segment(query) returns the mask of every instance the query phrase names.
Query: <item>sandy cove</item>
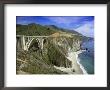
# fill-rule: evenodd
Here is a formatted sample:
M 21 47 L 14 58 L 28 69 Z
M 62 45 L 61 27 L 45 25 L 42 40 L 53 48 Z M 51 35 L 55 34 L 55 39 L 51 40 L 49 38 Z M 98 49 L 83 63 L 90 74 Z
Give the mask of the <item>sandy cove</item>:
M 82 52 L 86 50 L 79 50 L 81 51 L 74 52 L 70 52 L 68 53 L 68 57 L 67 57 L 71 62 L 72 60 L 72 67 L 70 68 L 60 67 L 54 66 L 55 68 L 60 70 L 69 74 L 87 74 L 87 73 L 84 69 L 82 65 L 79 63 L 78 54 L 82 53 Z

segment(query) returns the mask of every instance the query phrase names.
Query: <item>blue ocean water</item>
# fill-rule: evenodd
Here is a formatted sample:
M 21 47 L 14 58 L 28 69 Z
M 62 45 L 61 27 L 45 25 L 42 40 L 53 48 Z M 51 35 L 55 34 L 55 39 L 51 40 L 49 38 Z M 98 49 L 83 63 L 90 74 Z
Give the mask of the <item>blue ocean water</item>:
M 89 74 L 94 74 L 94 39 L 91 40 L 87 41 L 85 41 L 83 42 L 81 47 L 82 49 L 86 49 L 86 51 L 78 55 L 79 60 L 80 58 L 80 63 L 82 64 L 84 68 L 87 72 Z

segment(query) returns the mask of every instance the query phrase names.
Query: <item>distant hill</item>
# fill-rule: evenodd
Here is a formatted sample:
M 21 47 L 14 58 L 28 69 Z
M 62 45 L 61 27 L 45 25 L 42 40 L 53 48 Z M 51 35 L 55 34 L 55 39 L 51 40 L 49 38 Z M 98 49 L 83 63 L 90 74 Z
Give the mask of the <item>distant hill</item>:
M 56 32 L 56 30 L 48 28 L 44 26 L 37 24 L 33 24 L 23 25 L 17 24 L 16 27 L 16 34 L 19 35 L 32 35 L 30 36 L 38 35 L 36 36 L 40 35 L 38 36 L 43 35 L 48 35 L 52 34 Z
M 45 25 L 45 27 L 56 29 L 60 29 L 60 28 L 54 25 Z
M 54 25 L 44 25 L 49 28 L 54 29 L 65 32 L 70 33 L 77 34 L 78 35 L 82 35 L 82 34 L 74 30 L 70 30 L 58 27 Z
M 16 34 L 19 35 L 50 35 L 58 32 L 61 33 L 66 32 L 64 33 L 73 34 L 81 35 L 81 34 L 73 30 L 69 30 L 57 27 L 58 26 L 52 25 L 45 25 L 45 26 L 38 24 L 32 23 L 27 25 L 23 25 L 17 24 L 16 27 Z

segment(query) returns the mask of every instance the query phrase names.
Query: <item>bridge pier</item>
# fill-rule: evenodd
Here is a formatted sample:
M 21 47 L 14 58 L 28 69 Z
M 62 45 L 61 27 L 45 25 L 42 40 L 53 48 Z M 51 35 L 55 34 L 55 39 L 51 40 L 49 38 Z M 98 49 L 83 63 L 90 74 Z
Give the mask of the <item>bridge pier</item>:
M 40 47 L 43 51 L 43 45 L 44 39 L 42 38 L 40 38 L 38 39 L 40 44 Z
M 24 34 L 21 38 L 21 42 L 22 48 L 23 50 L 27 50 L 26 43 L 25 44 L 25 39 Z
M 22 49 L 21 43 L 21 39 L 22 38 L 18 37 L 16 39 L 16 49 L 18 50 Z

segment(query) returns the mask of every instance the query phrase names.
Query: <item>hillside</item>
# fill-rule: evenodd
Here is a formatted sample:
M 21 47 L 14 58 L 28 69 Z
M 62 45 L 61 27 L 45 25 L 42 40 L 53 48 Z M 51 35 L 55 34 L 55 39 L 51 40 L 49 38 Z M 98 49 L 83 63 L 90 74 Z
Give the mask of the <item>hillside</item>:
M 22 25 L 18 25 L 17 23 L 16 30 L 16 34 L 19 35 L 27 35 L 32 36 L 36 35 L 37 36 L 41 36 L 45 35 L 46 36 L 53 34 L 53 33 L 58 32 L 54 29 L 51 29 L 47 27 L 39 25 L 40 24 L 34 24 Z
M 46 35 L 50 35 L 57 32 L 63 33 L 61 32 L 65 33 L 63 32 L 70 34 L 72 34 L 83 35 L 73 30 L 69 30 L 57 27 L 58 26 L 52 25 L 47 25 L 43 26 L 39 24 L 36 24 L 32 23 L 27 25 L 23 25 L 17 24 L 16 27 L 16 34 L 19 35 L 33 35 L 31 36 L 36 35 L 42 35 L 40 36 Z
M 39 45 L 38 47 L 38 43 L 35 38 L 30 45 L 30 46 L 28 50 L 29 51 L 21 50 L 17 47 L 17 61 L 16 66 L 17 74 L 22 74 L 19 72 L 23 72 L 31 74 L 66 74 L 66 73 L 59 70 L 53 67 L 55 66 L 60 67 L 71 68 L 72 66 L 72 62 L 67 58 L 68 56 L 68 52 L 71 51 L 75 52 L 79 50 L 80 50 L 80 46 L 83 39 L 87 39 L 87 37 L 85 37 L 75 31 L 71 31 L 60 28 L 57 27 L 53 25 L 45 26 L 44 26 L 37 24 L 32 23 L 32 24 L 25 25 L 21 25 L 17 24 L 16 27 L 16 34 L 18 35 L 35 36 L 53 36 L 50 38 L 45 38 L 44 42 L 43 43 L 43 49 L 40 49 Z M 74 72 L 76 71 L 74 70 L 73 70 Z

